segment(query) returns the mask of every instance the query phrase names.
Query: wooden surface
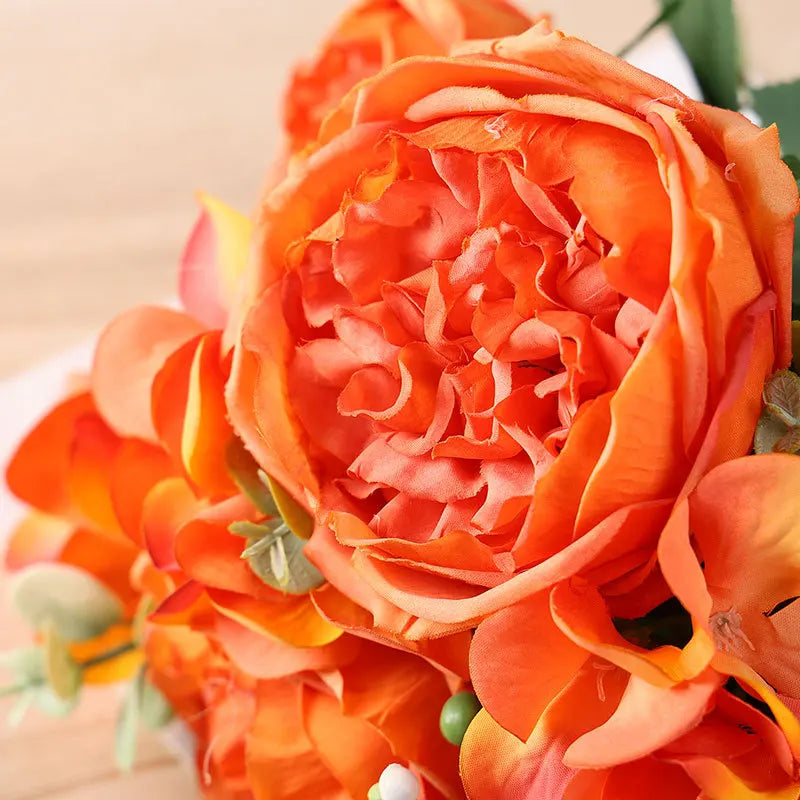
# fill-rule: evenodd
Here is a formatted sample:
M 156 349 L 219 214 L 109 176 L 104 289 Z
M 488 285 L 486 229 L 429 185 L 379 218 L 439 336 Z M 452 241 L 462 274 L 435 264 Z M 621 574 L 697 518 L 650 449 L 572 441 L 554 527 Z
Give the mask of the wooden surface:
M 138 302 L 155 301 L 175 293 L 175 263 L 195 212 L 191 191 L 201 188 L 246 211 L 254 205 L 261 177 L 277 141 L 279 96 L 290 62 L 308 50 L 345 3 L 336 0 L 0 0 L 0 310 L 0 377 L 5 377 L 94 334 L 115 312 Z M 162 800 L 193 797 L 196 793 L 184 768 L 153 737 L 143 742 L 139 771 L 123 779 L 114 772 L 111 735 L 117 700 L 114 690 L 92 693 L 74 718 L 52 721 L 34 712 L 20 728 L 9 730 L 0 724 L 0 796 L 5 800 Z M 800 24 L 797 0 L 741 0 L 750 75 L 765 82 L 800 75 L 795 36 Z M 622 45 L 652 16 L 656 0 L 552 0 L 548 6 L 559 26 L 611 50 Z M 22 642 L 23 632 L 0 612 L 0 649 Z M 0 717 L 10 706 L 6 699 L 0 703 Z M 528 10 L 542 8 L 527 0 Z

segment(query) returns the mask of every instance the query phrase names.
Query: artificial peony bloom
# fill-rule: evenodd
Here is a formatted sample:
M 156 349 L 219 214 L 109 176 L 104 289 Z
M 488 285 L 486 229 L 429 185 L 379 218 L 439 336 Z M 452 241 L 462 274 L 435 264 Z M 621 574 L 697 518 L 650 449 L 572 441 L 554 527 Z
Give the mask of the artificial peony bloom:
M 658 566 L 675 596 L 640 618 L 629 619 L 619 612 L 632 606 L 621 595 L 577 577 L 490 616 L 476 630 L 470 658 L 471 678 L 486 711 L 462 747 L 462 768 L 469 797 L 479 798 L 510 790 L 516 783 L 534 788 L 559 779 L 561 790 L 590 782 L 584 771 L 625 769 L 644 758 L 681 766 L 678 784 L 691 780 L 686 796 L 701 789 L 712 800 L 737 797 L 796 798 L 800 787 L 800 723 L 790 709 L 798 707 L 797 648 L 799 632 L 794 602 L 800 592 L 797 556 L 800 533 L 792 510 L 800 483 L 800 459 L 778 454 L 736 459 L 715 467 L 674 510 L 658 544 Z M 577 704 L 569 701 L 581 679 L 586 693 Z M 479 767 L 494 756 L 499 762 L 493 773 Z M 588 689 L 592 674 L 597 682 L 595 695 Z
M 376 74 L 384 67 L 407 57 L 422 55 L 445 55 L 452 45 L 471 38 L 492 38 L 520 33 L 530 26 L 531 19 L 505 0 L 440 0 L 431 3 L 422 0 L 362 0 L 343 15 L 332 32 L 321 45 L 315 59 L 296 67 L 285 96 L 285 127 L 289 140 L 289 150 L 293 153 L 299 152 L 315 141 L 321 123 L 327 114 L 337 106 L 344 95 L 360 81 Z
M 450 57 L 418 57 L 399 62 L 354 89 L 322 125 L 318 146 L 264 201 L 256 228 L 257 249 L 246 276 L 249 311 L 241 327 L 227 398 L 232 422 L 261 466 L 314 515 L 317 524 L 306 552 L 333 585 L 370 612 L 378 625 L 417 638 L 471 626 L 486 615 L 591 568 L 594 580 L 611 586 L 647 611 L 670 593 L 654 565 L 657 539 L 675 502 L 713 466 L 749 451 L 765 375 L 789 362 L 789 296 L 792 220 L 798 208 L 797 185 L 780 159 L 777 129 L 761 130 L 737 114 L 692 101 L 664 82 L 542 23 L 521 36 L 464 44 Z M 428 622 L 412 623 L 399 610 Z

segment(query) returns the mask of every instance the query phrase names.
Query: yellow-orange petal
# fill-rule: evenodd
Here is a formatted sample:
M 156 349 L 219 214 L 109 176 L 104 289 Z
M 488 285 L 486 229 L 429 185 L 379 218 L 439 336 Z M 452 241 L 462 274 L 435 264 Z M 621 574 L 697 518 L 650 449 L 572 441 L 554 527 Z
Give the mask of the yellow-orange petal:
M 247 263 L 252 229 L 252 220 L 205 192 L 197 192 L 197 199 L 200 206 L 200 213 L 188 240 L 181 259 L 179 279 L 179 291 L 181 300 L 186 310 L 209 328 L 220 330 L 225 327 L 240 281 Z
M 234 435 L 227 418 L 224 397 L 224 389 L 228 370 L 223 370 L 221 362 L 221 333 L 214 332 L 201 337 L 194 355 L 188 377 L 188 391 L 181 440 L 181 454 L 187 473 L 203 492 L 211 497 L 234 494 L 236 488 L 227 470 L 225 452 Z

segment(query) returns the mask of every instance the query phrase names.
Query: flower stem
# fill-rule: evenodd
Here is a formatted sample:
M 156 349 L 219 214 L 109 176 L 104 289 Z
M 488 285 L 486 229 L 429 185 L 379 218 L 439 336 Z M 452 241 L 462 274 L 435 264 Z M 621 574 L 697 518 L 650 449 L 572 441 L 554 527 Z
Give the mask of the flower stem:
M 78 664 L 84 670 L 112 660 L 136 649 L 136 645 L 132 640 L 94 657 Z
M 669 21 L 675 13 L 677 13 L 683 5 L 684 0 L 670 0 L 670 2 L 666 3 L 661 13 L 631 40 L 617 52 L 617 57 L 624 58 L 656 28 L 662 24 Z

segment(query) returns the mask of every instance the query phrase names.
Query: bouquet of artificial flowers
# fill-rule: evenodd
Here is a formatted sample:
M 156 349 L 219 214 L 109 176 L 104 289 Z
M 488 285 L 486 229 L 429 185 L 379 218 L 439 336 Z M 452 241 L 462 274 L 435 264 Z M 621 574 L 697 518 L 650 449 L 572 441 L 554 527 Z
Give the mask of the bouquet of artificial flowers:
M 311 62 L 296 70 L 286 96 L 285 140 L 256 213 L 248 218 L 206 194 L 180 264 L 180 310 L 147 305 L 121 314 L 100 335 L 91 372 L 26 437 L 7 470 L 8 485 L 31 508 L 5 553 L 13 602 L 35 631 L 32 646 L 3 657 L 20 702 L 63 714 L 88 683 L 128 682 L 116 737 L 119 764 L 130 769 L 139 722 L 158 727 L 175 715 L 194 733 L 199 782 L 207 797 L 241 800 L 459 800 L 757 800 L 800 798 L 800 554 L 800 378 L 792 371 L 792 239 L 799 198 L 787 141 L 774 126 L 762 129 L 733 108 L 745 95 L 767 125 L 800 98 L 797 83 L 745 93 L 739 83 L 730 4 L 667 2 L 658 23 L 672 25 L 712 106 L 499 0 L 365 0 L 344 17 Z M 720 46 L 710 52 L 697 38 L 715 7 Z

